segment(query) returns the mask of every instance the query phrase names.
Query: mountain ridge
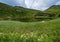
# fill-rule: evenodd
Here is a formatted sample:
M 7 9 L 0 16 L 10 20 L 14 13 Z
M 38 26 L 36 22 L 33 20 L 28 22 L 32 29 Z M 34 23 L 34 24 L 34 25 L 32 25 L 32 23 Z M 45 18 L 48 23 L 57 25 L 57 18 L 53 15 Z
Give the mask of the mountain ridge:
M 46 10 L 44 11 L 52 14 L 60 14 L 60 5 L 54 5 L 52 6 Z
M 15 20 L 19 20 L 23 18 L 24 21 L 24 19 L 27 20 L 25 19 L 29 20 L 30 19 L 31 20 L 32 18 L 32 22 L 34 20 L 35 22 L 35 19 L 43 20 L 48 19 L 53 19 L 59 17 L 60 15 L 60 10 L 59 12 L 60 8 L 60 4 L 59 6 L 52 6 L 48 9 L 44 11 L 37 10 L 33 9 L 30 9 L 19 6 L 12 6 L 2 3 L 0 3 L 0 18 L 2 18 L 6 20 L 10 18 L 10 19 Z M 57 8 L 58 8 L 58 9 L 57 10 Z M 56 11 L 55 12 L 55 10 L 56 10 Z M 56 16 L 57 16 L 58 17 L 56 17 Z

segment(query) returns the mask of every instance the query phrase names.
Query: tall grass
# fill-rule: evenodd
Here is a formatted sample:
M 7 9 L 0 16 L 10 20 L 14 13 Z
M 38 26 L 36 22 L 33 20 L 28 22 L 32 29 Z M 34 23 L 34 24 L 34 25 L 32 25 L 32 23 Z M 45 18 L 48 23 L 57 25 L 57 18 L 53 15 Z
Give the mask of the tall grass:
M 0 42 L 60 42 L 60 19 L 55 19 L 57 20 L 53 20 L 44 22 L 25 22 L 11 21 L 0 21 Z

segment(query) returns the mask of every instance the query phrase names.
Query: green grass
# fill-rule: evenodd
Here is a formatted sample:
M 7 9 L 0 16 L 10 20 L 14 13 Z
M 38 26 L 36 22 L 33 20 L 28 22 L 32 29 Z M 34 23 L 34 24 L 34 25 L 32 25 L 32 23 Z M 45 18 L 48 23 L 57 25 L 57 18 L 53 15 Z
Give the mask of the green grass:
M 12 21 L 0 21 L 0 42 L 60 42 L 60 19 L 56 19 L 54 20 L 42 22 L 26 22 Z

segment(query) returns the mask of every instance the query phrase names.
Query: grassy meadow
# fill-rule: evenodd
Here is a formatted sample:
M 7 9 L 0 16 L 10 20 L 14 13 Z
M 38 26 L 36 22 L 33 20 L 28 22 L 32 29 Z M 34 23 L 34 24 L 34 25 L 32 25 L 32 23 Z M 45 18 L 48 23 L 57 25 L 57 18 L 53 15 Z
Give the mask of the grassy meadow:
M 12 21 L 0 21 L 0 42 L 60 42 L 60 19 L 56 19 L 54 20 L 42 22 L 26 22 Z
M 60 42 L 60 5 L 54 5 L 49 8 L 48 9 L 44 11 L 32 9 L 25 8 L 20 6 L 13 6 L 3 3 L 0 2 L 0 42 Z

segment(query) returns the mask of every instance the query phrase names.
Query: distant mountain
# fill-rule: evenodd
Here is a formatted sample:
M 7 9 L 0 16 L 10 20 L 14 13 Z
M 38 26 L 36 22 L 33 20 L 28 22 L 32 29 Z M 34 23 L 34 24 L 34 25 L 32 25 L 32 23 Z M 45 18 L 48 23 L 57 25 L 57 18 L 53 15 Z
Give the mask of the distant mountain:
M 14 14 L 15 13 L 15 10 L 13 6 L 10 6 L 6 4 L 0 3 L 0 16 L 5 16 L 11 14 Z M 14 13 L 13 13 L 13 12 L 14 12 Z
M 37 12 L 42 13 L 41 11 L 30 9 L 24 8 L 20 6 L 12 6 L 2 3 L 0 3 L 0 16 L 2 14 L 7 15 L 5 14 L 9 15 L 7 14 L 13 14 L 11 15 L 15 14 L 13 15 L 17 14 L 22 15 L 20 14 L 27 15 L 25 14 L 29 15 L 27 14 L 31 15 L 39 13 Z
M 54 5 L 52 6 L 48 9 L 44 12 L 46 12 L 52 14 L 60 14 L 60 5 Z
M 0 3 L 0 20 L 12 20 L 25 21 L 23 20 L 28 21 L 32 21 L 41 20 L 39 21 L 45 20 L 56 19 L 54 18 L 60 17 L 60 5 L 56 5 L 52 6 L 48 9 L 44 11 L 36 10 L 32 9 L 24 8 L 20 6 L 12 6 L 2 3 Z
M 43 14 L 43 12 L 42 11 L 30 9 L 24 8 L 20 6 L 12 6 L 2 3 L 0 3 L 0 18 L 6 19 L 10 18 L 14 19 L 27 18 L 29 19 L 34 18 L 35 15 L 38 14 Z

